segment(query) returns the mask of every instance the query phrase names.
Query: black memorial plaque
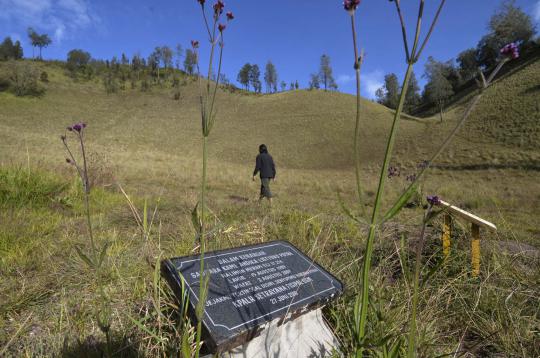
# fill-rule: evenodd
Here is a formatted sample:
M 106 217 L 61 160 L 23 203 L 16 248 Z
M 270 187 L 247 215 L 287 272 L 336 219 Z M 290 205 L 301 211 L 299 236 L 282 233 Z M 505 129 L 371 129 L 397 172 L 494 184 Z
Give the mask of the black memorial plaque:
M 333 276 L 291 244 L 285 241 L 273 241 L 271 242 L 206 253 L 204 259 L 205 274 L 210 274 L 203 324 L 207 338 L 206 343 L 211 352 L 225 351 L 243 343 L 256 335 L 262 330 L 261 325 L 281 317 L 291 318 L 323 305 L 343 292 L 343 284 Z M 181 295 L 182 279 L 189 290 L 190 306 L 193 314 L 199 298 L 200 276 L 200 256 L 192 256 L 167 259 L 162 262 L 162 273 L 177 295 Z

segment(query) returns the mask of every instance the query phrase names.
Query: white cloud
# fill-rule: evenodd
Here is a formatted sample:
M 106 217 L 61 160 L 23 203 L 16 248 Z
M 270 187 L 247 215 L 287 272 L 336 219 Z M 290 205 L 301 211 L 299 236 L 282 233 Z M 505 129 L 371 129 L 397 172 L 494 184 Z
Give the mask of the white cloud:
M 338 84 L 342 85 L 347 84 L 354 81 L 355 79 L 355 77 L 351 75 L 341 74 L 343 75 L 339 75 L 336 81 Z
M 100 21 L 99 17 L 94 13 L 91 10 L 87 0 L 0 0 L 0 8 L 3 10 L 0 13 L 0 19 L 14 22 L 24 26 L 37 28 L 38 32 L 43 31 L 53 32 L 54 41 L 59 42 L 67 35 L 73 32 L 87 27 Z
M 367 98 L 374 99 L 376 98 L 375 93 L 379 88 L 383 86 L 384 74 L 381 70 L 375 70 L 370 72 L 361 72 L 361 87 L 362 95 Z M 338 76 L 336 81 L 338 84 L 343 86 L 352 83 L 356 82 L 356 75 L 351 75 L 343 74 Z
M 533 12 L 533 17 L 535 21 L 540 23 L 540 0 L 538 0 L 534 7 Z
M 367 72 L 368 73 L 363 73 L 361 77 L 361 86 L 363 91 L 363 95 L 371 99 L 376 99 L 375 93 L 379 88 L 383 86 L 384 75 L 382 71 L 378 70 Z

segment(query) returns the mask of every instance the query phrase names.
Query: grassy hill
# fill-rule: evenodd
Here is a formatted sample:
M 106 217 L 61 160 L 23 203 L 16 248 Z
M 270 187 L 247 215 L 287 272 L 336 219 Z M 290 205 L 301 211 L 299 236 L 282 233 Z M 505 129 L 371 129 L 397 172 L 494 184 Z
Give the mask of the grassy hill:
M 495 143 L 517 149 L 522 148 L 540 149 L 540 60 L 537 60 L 509 76 L 497 81 L 486 93 L 486 98 L 479 105 L 473 120 L 469 122 L 467 130 L 470 134 L 475 133 L 475 136 L 469 136 L 470 140 L 478 140 L 484 143 Z
M 173 324 L 164 317 L 171 302 L 164 296 L 156 303 L 156 291 L 151 264 L 160 256 L 185 255 L 192 251 L 194 234 L 189 217 L 199 194 L 201 146 L 197 83 L 188 77 L 179 101 L 174 100 L 171 87 L 155 85 L 148 93 L 130 89 L 107 95 L 100 80 L 73 81 L 58 63 L 37 63 L 50 77 L 42 97 L 19 97 L 0 91 L 0 273 L 5 279 L 0 284 L 0 350 L 13 336 L 10 353 L 78 356 L 99 350 L 99 332 L 92 320 L 92 299 L 95 288 L 88 281 L 88 271 L 78 260 L 72 245 L 85 243 L 82 197 L 71 167 L 66 165 L 60 137 L 66 126 L 79 121 L 85 121 L 92 179 L 97 186 L 91 197 L 99 242 L 112 241 L 109 276 L 114 312 L 115 348 L 127 355 L 162 355 L 178 341 Z M 215 232 L 210 247 L 220 248 L 281 238 L 291 241 L 345 281 L 351 291 L 331 309 L 333 325 L 345 348 L 348 344 L 347 322 L 350 318 L 350 301 L 357 282 L 356 264 L 362 255 L 364 228 L 349 221 L 337 204 L 336 191 L 340 190 L 351 209 L 364 216 L 372 201 L 393 111 L 370 101 L 362 100 L 361 139 L 362 178 L 365 194 L 362 204 L 355 203 L 352 161 L 355 97 L 333 92 L 299 90 L 265 95 L 219 91 L 217 122 L 210 138 L 209 200 Z M 490 87 L 466 127 L 422 183 L 420 197 L 434 193 L 497 224 L 498 233 L 484 235 L 482 291 L 466 275 L 469 269 L 467 223 L 456 222 L 455 250 L 447 270 L 439 271 L 423 293 L 419 345 L 427 357 L 449 353 L 459 342 L 471 353 L 487 356 L 496 351 L 516 355 L 539 353 L 534 328 L 539 316 L 533 302 L 538 293 L 538 273 L 531 258 L 521 256 L 515 245 L 527 243 L 531 248 L 540 247 L 540 224 L 537 211 L 540 206 L 540 151 L 538 147 L 538 61 Z M 381 228 L 377 242 L 374 292 L 388 318 L 369 328 L 393 336 L 407 326 L 411 284 L 400 273 L 404 268 L 396 246 L 401 234 L 415 239 L 424 211 L 418 206 L 404 210 L 395 221 Z M 404 118 L 399 127 L 394 166 L 401 167 L 401 176 L 389 180 L 385 206 L 407 185 L 405 177 L 416 172 L 418 163 L 432 153 L 463 111 L 464 100 L 449 110 L 444 120 Z M 250 181 L 258 144 L 267 144 L 278 166 L 278 181 L 272 186 L 278 197 L 273 209 L 255 204 L 259 185 Z M 145 201 L 156 214 L 151 238 L 142 237 L 124 197 L 113 183 L 120 182 L 140 212 Z M 439 257 L 438 225 L 436 221 L 428 248 L 432 259 Z M 134 325 L 127 313 L 143 322 L 146 330 Z M 509 332 L 508 322 L 519 322 Z M 503 243 L 513 250 L 499 250 Z

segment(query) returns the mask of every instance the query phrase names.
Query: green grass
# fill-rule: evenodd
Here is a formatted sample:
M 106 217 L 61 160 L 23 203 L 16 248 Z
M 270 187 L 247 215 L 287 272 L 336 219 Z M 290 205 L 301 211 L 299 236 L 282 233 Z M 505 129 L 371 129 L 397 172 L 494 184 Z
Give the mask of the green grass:
M 107 96 L 100 81 L 72 81 L 57 64 L 39 63 L 50 76 L 46 94 L 40 98 L 20 98 L 0 92 L 0 275 L 0 353 L 9 341 L 8 356 L 43 355 L 99 356 L 104 340 L 93 319 L 95 290 L 88 270 L 72 248 L 87 241 L 80 184 L 65 161 L 60 136 L 69 123 L 87 121 L 87 145 L 91 152 L 91 179 L 95 184 L 91 204 L 98 243 L 111 242 L 106 275 L 113 308 L 114 351 L 126 356 L 170 354 L 180 346 L 181 332 L 174 330 L 172 302 L 163 283 L 155 287 L 152 267 L 157 257 L 190 254 L 195 236 L 189 217 L 198 196 L 201 166 L 200 118 L 198 113 L 196 83 L 187 81 L 180 101 L 173 100 L 171 88 L 155 86 L 146 94 L 134 89 Z M 355 205 L 352 148 L 355 98 L 346 94 L 303 90 L 267 95 L 218 92 L 219 111 L 215 129 L 210 139 L 209 198 L 214 233 L 209 250 L 277 239 L 289 240 L 347 283 L 346 295 L 325 310 L 345 350 L 351 347 L 352 302 L 358 289 L 357 274 L 362 257 L 366 228 L 354 224 L 342 213 L 336 198 L 337 189 L 354 212 L 362 215 L 370 210 L 392 111 L 374 103 L 363 100 L 361 146 L 362 180 L 365 184 L 365 206 Z M 526 94 L 539 70 L 537 62 L 490 88 L 464 131 L 424 181 L 420 197 L 434 193 L 497 224 L 499 232 L 485 236 L 495 249 L 483 246 L 481 281 L 469 279 L 469 244 L 466 224 L 458 221 L 452 259 L 446 267 L 437 271 L 421 289 L 418 347 L 423 356 L 435 356 L 465 350 L 479 356 L 538 356 L 539 296 L 538 259 L 498 248 L 497 242 L 525 242 L 540 249 L 540 224 L 537 213 L 540 206 L 539 152 L 533 141 L 526 145 L 516 145 L 514 139 L 503 142 L 505 130 L 485 124 L 489 117 L 510 124 L 508 138 L 525 137 L 535 130 L 534 94 Z M 394 342 L 407 333 L 412 284 L 403 273 L 409 272 L 414 261 L 409 246 L 417 236 L 423 212 L 421 208 L 405 209 L 396 220 L 382 228 L 375 249 L 373 280 L 374 305 L 367 328 L 373 336 Z M 450 110 L 442 124 L 436 119 L 404 119 L 399 128 L 394 165 L 402 166 L 402 177 L 389 179 L 386 206 L 406 185 L 404 176 L 416 172 L 416 164 L 427 157 L 453 125 L 462 108 L 458 106 Z M 272 186 L 277 196 L 273 209 L 255 204 L 258 186 L 250 180 L 257 147 L 262 142 L 268 145 L 278 167 L 278 181 Z M 157 206 L 151 237 L 143 238 L 124 197 L 113 183 L 120 182 L 141 213 L 146 200 L 150 217 Z M 424 274 L 440 261 L 438 238 L 440 222 L 429 229 Z M 155 302 L 155 291 L 162 288 L 161 300 Z M 406 234 L 405 247 L 400 247 L 400 234 Z M 492 105 L 504 100 L 506 111 Z M 525 115 L 513 116 L 520 107 Z M 143 330 L 130 317 L 143 323 Z
M 538 150 L 540 146 L 540 130 L 538 124 L 540 117 L 540 60 L 530 64 L 516 73 L 497 82 L 487 90 L 486 98 L 478 107 L 474 120 L 469 123 L 468 130 L 474 133 L 483 133 L 482 137 L 477 139 L 485 143 L 495 143 L 514 148 L 525 148 Z M 475 139 L 471 135 L 469 139 Z

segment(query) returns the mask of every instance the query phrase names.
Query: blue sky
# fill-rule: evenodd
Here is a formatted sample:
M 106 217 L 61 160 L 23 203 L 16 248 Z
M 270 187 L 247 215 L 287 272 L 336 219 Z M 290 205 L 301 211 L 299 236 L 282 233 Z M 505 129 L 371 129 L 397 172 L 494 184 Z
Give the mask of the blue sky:
M 49 33 L 53 40 L 52 46 L 44 50 L 44 59 L 64 59 L 69 49 L 80 48 L 90 52 L 93 57 L 103 59 L 124 53 L 130 57 L 138 52 L 146 57 L 157 45 L 174 46 L 179 43 L 187 48 L 191 39 L 201 40 L 201 61 L 206 58 L 207 43 L 199 5 L 196 0 L 119 1 L 114 0 L 0 0 L 0 37 L 9 36 L 22 42 L 26 56 L 31 56 L 32 52 L 25 31 L 30 25 L 38 31 Z M 235 80 L 238 71 L 245 62 L 256 63 L 263 69 L 269 59 L 277 66 L 279 79 L 288 82 L 298 80 L 302 88 L 308 85 L 310 73 L 317 71 L 321 53 L 329 54 L 339 90 L 350 93 L 354 92 L 352 43 L 349 17 L 338 0 L 279 0 L 265 1 L 225 0 L 226 10 L 234 12 L 236 18 L 226 30 L 223 70 L 229 79 Z M 385 73 L 393 72 L 401 76 L 405 66 L 400 28 L 393 4 L 386 0 L 363 0 L 357 12 L 357 19 L 360 46 L 365 49 L 366 55 L 363 71 L 363 96 L 372 97 L 376 88 L 380 87 Z M 438 25 L 421 59 L 415 68 L 420 81 L 425 59 L 430 55 L 440 60 L 450 59 L 464 49 L 475 46 L 486 30 L 488 19 L 500 4 L 500 0 L 448 0 Z M 540 23 L 540 0 L 517 0 L 516 4 L 531 15 L 538 27 Z M 404 0 L 403 5 L 411 37 L 418 1 Z M 424 29 L 425 33 L 438 1 L 427 1 Z

